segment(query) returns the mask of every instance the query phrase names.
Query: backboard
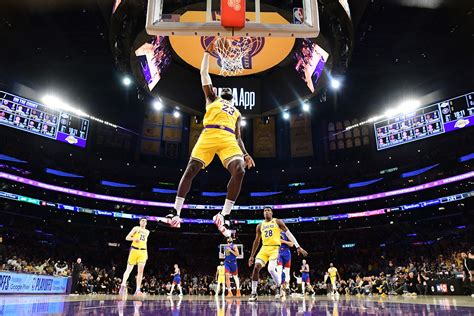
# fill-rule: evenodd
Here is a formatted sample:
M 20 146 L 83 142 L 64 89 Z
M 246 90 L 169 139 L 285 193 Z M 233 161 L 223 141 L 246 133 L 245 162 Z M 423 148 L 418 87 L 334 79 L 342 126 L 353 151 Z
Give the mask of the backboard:
M 225 247 L 228 245 L 226 244 L 220 244 L 219 247 L 219 259 L 225 259 Z M 239 257 L 238 255 L 237 259 L 242 259 L 244 258 L 243 251 L 243 244 L 233 244 L 236 245 L 239 252 Z
M 251 3 L 254 8 L 254 12 L 246 11 L 246 22 L 244 28 L 226 28 L 222 26 L 220 22 L 212 18 L 216 7 L 212 0 L 206 0 L 205 7 L 207 11 L 201 11 L 201 15 L 199 19 L 188 19 L 184 16 L 180 14 L 163 14 L 163 7 L 166 0 L 149 0 L 147 9 L 146 26 L 147 33 L 151 35 L 162 36 L 226 36 L 257 37 L 273 37 L 314 38 L 318 36 L 320 32 L 317 0 L 303 0 L 303 9 L 296 12 L 301 12 L 301 23 L 268 23 L 261 19 L 261 15 L 269 12 L 261 12 L 260 0 L 251 1 L 247 1 L 247 9 Z

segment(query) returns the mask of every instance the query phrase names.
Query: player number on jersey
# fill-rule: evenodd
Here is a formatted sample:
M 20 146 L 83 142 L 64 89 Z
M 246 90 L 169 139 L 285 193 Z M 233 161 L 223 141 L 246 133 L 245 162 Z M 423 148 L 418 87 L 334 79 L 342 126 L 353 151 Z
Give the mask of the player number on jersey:
M 145 234 L 140 234 L 140 239 L 141 241 L 145 241 L 146 237 Z
M 272 236 L 273 235 L 273 231 L 272 230 L 269 230 L 265 231 L 265 238 L 268 238 Z
M 222 110 L 230 115 L 233 115 L 235 111 L 235 109 L 231 106 L 227 105 L 223 105 Z

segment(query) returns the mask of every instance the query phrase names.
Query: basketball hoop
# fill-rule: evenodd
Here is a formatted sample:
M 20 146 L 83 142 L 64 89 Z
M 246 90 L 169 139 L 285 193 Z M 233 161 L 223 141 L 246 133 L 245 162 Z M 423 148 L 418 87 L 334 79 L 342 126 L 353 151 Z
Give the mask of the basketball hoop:
M 250 51 L 255 40 L 255 38 L 251 37 L 218 37 L 215 43 L 215 48 L 214 46 L 215 53 L 219 56 L 220 64 L 221 69 L 219 75 L 224 76 L 235 76 L 241 74 L 243 71 L 243 65 L 242 61 L 246 54 Z

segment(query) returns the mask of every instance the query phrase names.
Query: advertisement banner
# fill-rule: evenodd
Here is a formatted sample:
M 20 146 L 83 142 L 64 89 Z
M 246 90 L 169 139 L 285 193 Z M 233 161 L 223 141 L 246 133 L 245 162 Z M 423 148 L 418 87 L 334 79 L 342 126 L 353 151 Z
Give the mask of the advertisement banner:
M 0 271 L 0 294 L 65 294 L 67 291 L 68 277 L 58 277 L 42 275 L 28 274 Z

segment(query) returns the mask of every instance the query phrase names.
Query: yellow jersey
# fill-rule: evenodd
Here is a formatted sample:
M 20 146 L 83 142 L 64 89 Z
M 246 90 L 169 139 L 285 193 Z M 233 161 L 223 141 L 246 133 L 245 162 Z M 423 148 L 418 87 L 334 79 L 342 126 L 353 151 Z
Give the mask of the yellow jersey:
M 331 278 L 335 278 L 337 275 L 337 268 L 333 267 L 331 267 L 328 269 L 328 273 L 330 277 Z
M 225 274 L 225 266 L 221 265 L 217 267 L 218 275 L 219 276 L 224 276 Z
M 280 246 L 281 244 L 281 240 L 280 233 L 281 235 L 281 230 L 276 221 L 278 219 L 274 218 L 271 221 L 267 222 L 268 221 L 263 221 L 260 228 L 262 241 L 262 245 L 265 246 Z
M 138 238 L 139 240 L 138 242 L 132 241 L 132 247 L 134 247 L 142 249 L 146 249 L 147 245 L 148 230 L 144 230 L 138 229 L 132 236 L 133 239 Z
M 206 112 L 203 121 L 203 126 L 214 125 L 221 126 L 229 128 L 235 130 L 236 123 L 240 114 L 237 108 L 232 105 L 232 101 L 228 101 L 218 97 L 216 100 L 206 106 Z

